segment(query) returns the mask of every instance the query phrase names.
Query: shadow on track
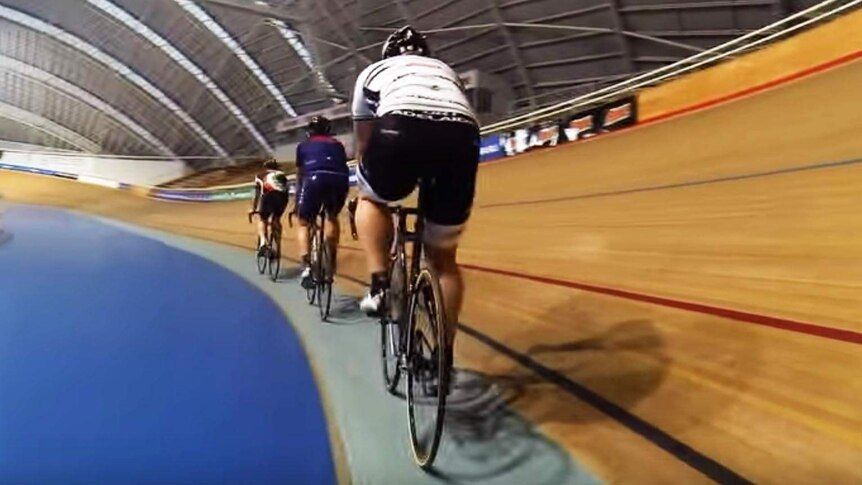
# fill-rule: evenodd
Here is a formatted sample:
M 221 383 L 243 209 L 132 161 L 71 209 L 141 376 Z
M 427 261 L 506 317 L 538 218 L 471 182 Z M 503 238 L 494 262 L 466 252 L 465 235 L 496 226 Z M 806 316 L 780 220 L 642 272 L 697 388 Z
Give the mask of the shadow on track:
M 531 381 L 509 376 L 495 376 L 468 369 L 456 369 L 454 390 L 448 401 L 444 437 L 434 473 L 441 479 L 454 483 L 527 483 L 541 485 L 574 482 L 576 470 L 566 452 L 511 409 L 511 404 L 523 397 Z M 582 482 L 588 477 L 581 477 Z

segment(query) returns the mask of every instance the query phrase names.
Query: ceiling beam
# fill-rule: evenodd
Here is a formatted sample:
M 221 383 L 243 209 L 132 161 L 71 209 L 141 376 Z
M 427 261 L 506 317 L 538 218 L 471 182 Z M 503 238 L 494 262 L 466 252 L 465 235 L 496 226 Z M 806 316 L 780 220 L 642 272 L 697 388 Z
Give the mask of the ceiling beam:
M 154 84 L 126 64 L 83 39 L 69 32 L 39 18 L 4 5 L 0 5 L 0 17 L 46 36 L 57 42 L 63 44 L 105 66 L 149 96 L 166 110 L 180 119 L 191 132 L 197 135 L 199 139 L 215 153 L 221 157 L 228 158 L 228 153 L 202 126 L 171 97 Z
M 293 13 L 287 12 L 282 9 L 272 7 L 264 2 L 254 2 L 234 0 L 201 0 L 202 2 L 220 6 L 242 12 L 256 15 L 262 17 L 278 19 L 283 21 L 300 23 L 305 21 L 304 18 Z
M 32 65 L 10 57 L 0 54 L 0 69 L 8 71 L 16 75 L 23 76 L 58 92 L 72 99 L 80 101 L 92 107 L 99 112 L 113 119 L 116 123 L 154 149 L 154 151 L 170 158 L 176 158 L 176 154 L 161 140 L 118 109 L 77 85 Z
M 142 21 L 111 0 L 85 0 L 93 7 L 103 14 L 108 16 L 131 31 L 145 42 L 160 50 L 180 68 L 185 71 L 193 78 L 208 92 L 218 100 L 224 110 L 228 112 L 235 121 L 246 130 L 251 137 L 267 152 L 272 153 L 272 149 L 264 136 L 242 109 L 230 97 L 200 66 L 182 52 L 170 41 L 155 31 Z
M 474 62 L 503 51 L 509 49 L 509 46 L 505 44 L 500 44 L 476 53 L 466 57 L 455 60 L 449 63 L 450 67 L 456 68 L 462 65 Z M 511 65 L 515 68 L 519 67 L 517 61 L 514 61 Z
M 774 4 L 775 0 L 721 0 L 717 1 L 693 2 L 634 5 L 625 6 L 619 8 L 620 12 L 626 13 L 643 12 L 663 12 L 683 10 L 717 9 L 747 7 L 766 6 L 770 6 Z
M 101 148 L 100 144 L 93 141 L 81 134 L 33 112 L 0 101 L 0 117 L 6 118 L 27 126 L 36 130 L 46 133 L 71 145 L 86 153 L 101 153 Z
M 573 57 L 572 58 L 556 59 L 533 63 L 526 66 L 529 69 L 545 68 L 550 67 L 563 66 L 582 63 L 617 58 L 623 56 L 623 52 L 612 52 L 606 53 Z
M 633 72 L 637 69 L 633 60 L 632 49 L 630 39 L 624 33 L 626 26 L 625 21 L 621 13 L 618 0 L 609 0 L 609 5 L 613 28 L 616 33 L 623 57 L 623 62 L 628 72 Z
M 522 29 L 536 29 L 570 31 L 599 34 L 613 34 L 617 32 L 613 29 L 604 27 L 581 26 L 553 24 L 510 22 L 505 22 L 506 27 Z M 649 41 L 660 44 L 667 45 L 694 52 L 701 52 L 706 49 L 697 46 L 665 39 L 651 35 L 638 32 L 626 31 L 622 31 L 624 35 Z M 498 25 L 493 23 L 486 23 L 484 24 L 466 25 L 432 29 L 428 29 L 423 32 L 426 34 L 436 34 L 448 32 L 465 31 L 484 29 Z M 361 30 L 372 31 L 389 31 L 390 29 L 379 27 L 362 27 Z M 372 46 L 367 46 L 360 49 L 361 50 L 368 48 Z
M 533 84 L 517 40 L 506 25 L 506 21 L 500 7 L 500 0 L 489 0 L 492 16 L 497 25 L 498 30 L 501 31 L 506 42 L 506 46 L 517 68 L 519 75 L 524 83 L 527 95 L 532 98 L 534 95 L 533 88 Z

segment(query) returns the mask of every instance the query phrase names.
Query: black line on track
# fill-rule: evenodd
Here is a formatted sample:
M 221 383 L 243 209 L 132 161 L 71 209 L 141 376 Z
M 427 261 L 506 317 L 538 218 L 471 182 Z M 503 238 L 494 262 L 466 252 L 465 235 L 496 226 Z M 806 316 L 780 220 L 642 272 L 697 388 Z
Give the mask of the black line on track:
M 531 358 L 512 349 L 473 328 L 463 324 L 458 324 L 461 330 L 492 349 L 514 360 L 565 391 L 569 394 L 586 403 L 623 425 L 628 429 L 649 441 L 709 478 L 721 484 L 747 485 L 753 483 L 734 471 L 675 438 L 666 432 L 634 415 L 603 397 L 554 370 L 544 366 Z
M 762 172 L 726 176 L 709 179 L 690 181 L 663 185 L 583 194 L 544 199 L 527 200 L 487 204 L 477 206 L 483 209 L 558 202 L 615 196 L 691 187 L 758 178 L 801 172 L 832 168 L 862 163 L 862 158 L 856 158 L 847 160 L 824 162 L 808 165 L 780 169 Z

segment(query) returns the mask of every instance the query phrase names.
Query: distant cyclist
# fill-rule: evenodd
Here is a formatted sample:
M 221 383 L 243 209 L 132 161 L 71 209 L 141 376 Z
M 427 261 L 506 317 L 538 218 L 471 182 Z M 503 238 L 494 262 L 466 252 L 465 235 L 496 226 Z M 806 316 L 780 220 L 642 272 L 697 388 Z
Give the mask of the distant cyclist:
M 371 315 L 380 315 L 384 301 L 383 294 L 389 283 L 387 279 L 388 250 L 393 230 L 391 216 L 386 204 L 406 198 L 414 189 L 420 176 L 429 182 L 424 202 L 426 221 L 424 238 L 428 259 L 438 274 L 447 312 L 450 338 L 454 340 L 454 324 L 458 318 L 463 295 L 463 282 L 456 260 L 458 239 L 470 215 L 474 195 L 479 153 L 479 132 L 478 123 L 457 73 L 445 63 L 432 57 L 424 36 L 407 25 L 391 34 L 383 46 L 382 60 L 366 68 L 356 80 L 352 110 L 355 126 L 357 156 L 360 160 L 358 177 L 361 194 L 356 216 L 358 232 L 366 254 L 371 278 L 370 290 L 360 304 L 362 310 Z
M 349 174 L 346 151 L 342 143 L 332 136 L 330 120 L 323 116 L 314 116 L 307 126 L 308 139 L 299 144 L 296 155 L 297 173 L 297 200 L 296 204 L 299 221 L 297 238 L 303 269 L 301 277 L 301 285 L 306 288 L 313 287 L 310 264 L 308 226 L 324 207 L 326 212 L 325 233 L 326 242 L 331 249 L 334 265 L 340 233 L 338 216 L 344 206 L 349 188 Z
M 264 161 L 263 166 L 264 170 L 255 176 L 255 193 L 250 213 L 258 212 L 259 218 L 257 229 L 259 240 L 258 254 L 263 255 L 270 230 L 275 231 L 280 242 L 282 231 L 281 219 L 287 207 L 289 199 L 288 182 L 285 173 L 280 170 L 277 162 L 271 157 Z

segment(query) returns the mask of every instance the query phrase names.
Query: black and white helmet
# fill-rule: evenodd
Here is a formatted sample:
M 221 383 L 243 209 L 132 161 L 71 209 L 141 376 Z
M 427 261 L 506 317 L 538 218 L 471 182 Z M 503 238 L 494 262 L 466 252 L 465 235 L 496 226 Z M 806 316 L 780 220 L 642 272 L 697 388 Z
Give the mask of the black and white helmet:
M 408 54 L 426 56 L 430 56 L 431 52 L 424 35 L 408 25 L 397 30 L 390 35 L 385 42 L 382 49 L 382 59 L 386 59 L 392 57 L 404 54 Z

